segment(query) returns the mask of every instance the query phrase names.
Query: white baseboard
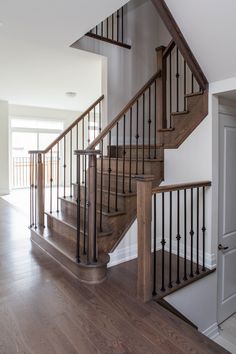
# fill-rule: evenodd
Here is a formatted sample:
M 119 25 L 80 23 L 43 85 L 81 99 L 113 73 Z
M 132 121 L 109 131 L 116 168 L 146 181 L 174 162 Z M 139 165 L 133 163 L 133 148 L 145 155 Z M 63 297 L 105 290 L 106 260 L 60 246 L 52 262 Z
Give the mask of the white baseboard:
M 0 189 L 0 196 L 4 196 L 10 194 L 10 189 Z
M 110 254 L 110 261 L 108 265 L 108 268 L 112 267 L 119 264 L 132 260 L 136 258 L 137 258 L 137 244 L 133 244 L 133 245 L 123 248 L 119 249 L 119 248 L 114 251 L 114 252 Z
M 216 322 L 214 323 L 208 328 L 201 333 L 203 334 L 208 337 L 208 338 L 213 339 L 217 336 L 219 335 L 219 330 L 218 325 Z

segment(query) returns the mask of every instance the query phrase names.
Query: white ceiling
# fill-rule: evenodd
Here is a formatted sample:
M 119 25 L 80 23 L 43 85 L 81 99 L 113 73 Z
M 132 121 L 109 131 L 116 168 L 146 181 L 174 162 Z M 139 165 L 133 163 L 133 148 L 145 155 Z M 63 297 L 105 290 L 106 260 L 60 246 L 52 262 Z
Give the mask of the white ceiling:
M 42 0 L 38 1 L 32 0 L 0 0 L 0 46 L 1 50 L 0 61 L 0 99 L 7 100 L 13 104 L 17 104 L 75 110 L 83 110 L 101 94 L 101 60 L 99 56 L 77 50 L 69 46 L 102 20 L 124 4 L 128 0 L 101 0 L 97 1 L 87 0 Z M 74 91 L 78 93 L 77 98 L 67 98 L 65 92 L 69 91 Z
M 235 17 L 236 11 L 236 0 L 166 0 L 166 2 L 185 37 L 201 66 L 209 82 L 212 82 L 232 77 L 236 77 L 236 47 L 235 43 L 236 25 Z

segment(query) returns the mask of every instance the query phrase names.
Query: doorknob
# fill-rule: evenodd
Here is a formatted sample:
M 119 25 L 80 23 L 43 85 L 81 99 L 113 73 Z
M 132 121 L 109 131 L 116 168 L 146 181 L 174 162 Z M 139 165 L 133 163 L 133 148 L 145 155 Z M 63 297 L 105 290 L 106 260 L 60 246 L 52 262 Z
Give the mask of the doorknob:
M 219 251 L 220 250 L 226 250 L 230 247 L 227 246 L 224 246 L 220 244 L 218 246 Z

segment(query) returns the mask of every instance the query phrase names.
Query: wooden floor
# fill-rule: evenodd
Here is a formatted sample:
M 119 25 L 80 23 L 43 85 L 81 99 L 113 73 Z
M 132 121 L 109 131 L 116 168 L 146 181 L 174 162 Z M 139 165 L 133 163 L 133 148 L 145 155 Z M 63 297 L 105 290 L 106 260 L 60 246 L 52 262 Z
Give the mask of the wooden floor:
M 90 286 L 79 283 L 75 278 L 61 267 L 52 259 L 37 248 L 32 249 L 26 219 L 6 202 L 0 199 L 0 354 L 7 354 L 71 354 L 75 353 L 84 354 L 142 354 L 215 353 L 226 353 L 225 350 L 199 333 L 190 326 L 164 309 L 154 302 L 144 305 L 135 300 L 135 294 L 136 282 L 135 278 L 136 268 L 135 262 L 124 264 L 110 269 L 107 281 L 100 285 Z

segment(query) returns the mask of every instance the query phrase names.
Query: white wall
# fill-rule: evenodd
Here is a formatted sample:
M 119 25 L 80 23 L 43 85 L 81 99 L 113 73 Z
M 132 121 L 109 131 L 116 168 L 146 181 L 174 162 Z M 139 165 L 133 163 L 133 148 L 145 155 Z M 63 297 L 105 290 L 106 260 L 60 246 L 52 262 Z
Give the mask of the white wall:
M 1 125 L 0 134 L 0 143 L 1 141 L 0 150 L 0 160 L 1 164 L 0 183 L 0 195 L 8 194 L 9 192 L 9 131 L 8 110 L 8 102 L 6 101 L 0 101 L 0 127 Z
M 214 273 L 186 287 L 181 289 L 175 293 L 166 297 L 165 300 L 173 306 L 181 313 L 191 321 L 197 326 L 199 330 L 209 337 L 214 338 L 218 334 L 217 317 L 217 294 L 216 290 L 217 282 L 217 275 L 218 274 Z
M 110 122 L 121 110 L 125 105 L 149 79 L 156 71 L 156 53 L 155 48 L 161 45 L 167 45 L 171 39 L 155 8 L 150 0 L 133 0 L 127 4 L 127 14 L 125 13 L 125 31 L 128 37 L 128 41 L 132 46 L 131 50 L 126 49 L 100 41 L 90 38 L 85 36 L 74 45 L 77 48 L 99 54 L 107 57 L 108 65 L 107 72 L 108 86 L 108 118 Z

